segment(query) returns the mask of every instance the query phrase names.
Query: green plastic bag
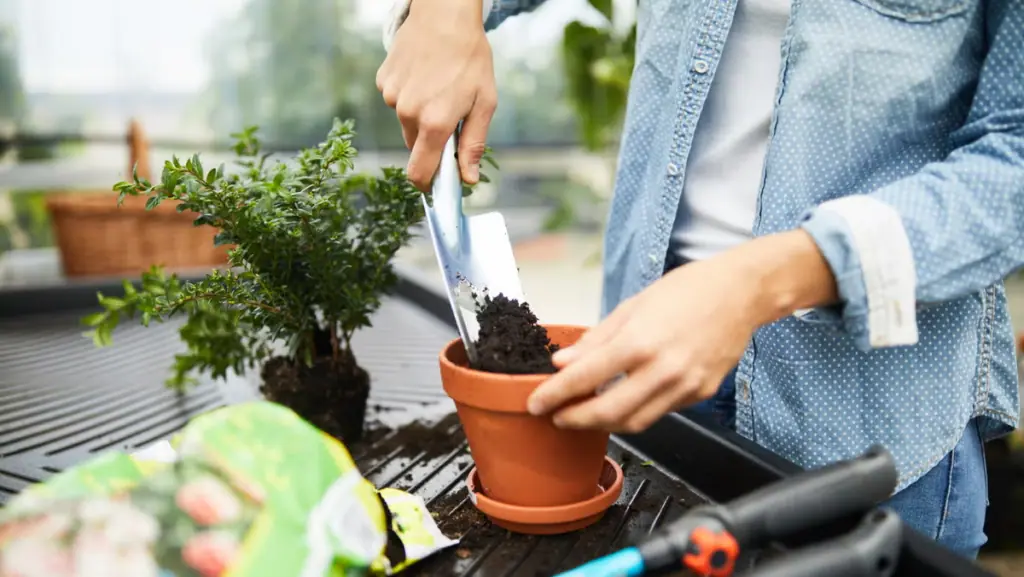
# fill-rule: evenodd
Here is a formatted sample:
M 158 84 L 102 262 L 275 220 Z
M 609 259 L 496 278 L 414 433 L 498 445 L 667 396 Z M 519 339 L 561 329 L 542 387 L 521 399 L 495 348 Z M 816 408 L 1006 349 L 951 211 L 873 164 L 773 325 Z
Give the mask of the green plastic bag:
M 172 452 L 163 460 L 110 452 L 26 490 L 0 512 L 0 577 L 305 577 L 389 575 L 455 542 L 441 534 L 420 497 L 392 489 L 378 491 L 360 473 L 345 447 L 278 404 L 255 402 L 217 410 L 194 419 L 171 443 Z

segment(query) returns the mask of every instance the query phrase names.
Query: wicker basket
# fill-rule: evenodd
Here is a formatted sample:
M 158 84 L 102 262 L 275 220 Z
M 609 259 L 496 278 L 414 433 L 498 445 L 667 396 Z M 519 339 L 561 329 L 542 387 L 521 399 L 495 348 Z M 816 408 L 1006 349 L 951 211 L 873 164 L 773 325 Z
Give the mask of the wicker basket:
M 145 210 L 147 198 L 129 196 L 119 208 L 115 192 L 98 193 L 70 193 L 47 197 L 47 204 L 61 257 L 64 274 L 68 277 L 138 274 L 154 265 L 161 265 L 170 270 L 182 270 L 221 266 L 227 263 L 227 246 L 215 247 L 213 243 L 217 230 L 208 226 L 195 227 L 192 223 L 196 215 L 190 212 L 178 213 L 173 203 L 166 201 L 153 210 Z M 132 166 L 138 166 L 139 175 L 147 177 L 149 172 L 148 149 L 137 124 L 133 122 L 129 132 Z

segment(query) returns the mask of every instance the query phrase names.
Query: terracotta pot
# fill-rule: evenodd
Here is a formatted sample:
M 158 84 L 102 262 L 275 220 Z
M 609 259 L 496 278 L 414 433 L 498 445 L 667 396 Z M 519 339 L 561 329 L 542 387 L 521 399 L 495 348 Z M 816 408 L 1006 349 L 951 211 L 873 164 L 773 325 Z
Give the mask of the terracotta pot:
M 595 497 L 603 470 L 609 435 L 605 432 L 556 429 L 549 417 L 534 417 L 527 412 L 526 403 L 529 396 L 549 375 L 506 375 L 470 370 L 462 341 L 458 338 L 446 346 L 440 356 L 440 371 L 445 391 L 454 401 L 476 465 L 482 493 L 503 504 L 532 507 L 551 507 L 581 502 Z M 563 347 L 573 344 L 587 329 L 575 326 L 545 325 L 553 342 Z

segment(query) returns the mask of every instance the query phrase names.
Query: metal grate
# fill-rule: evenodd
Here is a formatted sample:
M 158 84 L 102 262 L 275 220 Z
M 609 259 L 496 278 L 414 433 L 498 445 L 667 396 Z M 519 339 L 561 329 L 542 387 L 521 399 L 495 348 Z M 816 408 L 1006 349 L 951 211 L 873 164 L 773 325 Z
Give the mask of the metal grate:
M 597 524 L 583 531 L 557 536 L 539 537 L 513 534 L 490 524 L 470 503 L 463 483 L 473 463 L 458 422 L 447 419 L 434 426 L 441 427 L 428 437 L 449 439 L 446 443 L 428 448 L 397 445 L 386 437 L 355 458 L 364 474 L 378 486 L 389 486 L 413 492 L 423 498 L 445 535 L 462 537 L 459 546 L 414 565 L 411 575 L 501 577 L 550 575 L 574 567 L 598 556 L 636 542 L 668 519 L 674 519 L 686 509 L 706 501 L 686 486 L 642 462 L 613 443 L 608 453 L 622 464 L 626 476 L 622 493 L 616 503 Z
M 163 387 L 174 354 L 181 351 L 176 322 L 148 327 L 126 326 L 115 331 L 114 346 L 98 350 L 82 334 L 79 318 L 85 313 L 79 311 L 0 320 L 0 505 L 26 486 L 108 449 L 132 451 L 181 429 L 191 417 L 225 404 L 255 397 L 255 384 L 240 379 L 227 383 L 205 382 L 181 397 Z M 440 385 L 435 355 L 454 332 L 405 300 L 388 299 L 374 319 L 374 329 L 360 332 L 354 345 L 359 361 L 374 376 L 370 404 L 383 411 L 435 402 L 445 397 Z
M 206 382 L 180 397 L 162 386 L 174 354 L 181 350 L 175 323 L 144 328 L 129 325 L 116 331 L 114 347 L 96 350 L 77 324 L 83 310 L 0 320 L 0 505 L 23 488 L 107 449 L 132 451 L 175 433 L 193 416 L 217 407 L 255 397 L 255 383 L 242 379 L 224 383 Z M 695 492 L 613 444 L 609 453 L 622 464 L 627 476 L 621 497 L 598 524 L 584 531 L 553 537 L 534 537 L 511 534 L 489 524 L 469 501 L 463 483 L 473 463 L 457 420 L 449 417 L 433 425 L 433 434 L 409 435 L 407 430 L 394 431 L 351 448 L 363 474 L 377 486 L 404 489 L 424 498 L 444 533 L 463 538 L 460 545 L 413 566 L 409 575 L 546 576 L 576 565 L 642 537 L 665 520 L 678 516 L 684 509 L 704 501 Z M 443 407 L 436 354 L 455 331 L 406 299 L 388 299 L 374 319 L 373 329 L 359 333 L 354 344 L 359 361 L 373 377 L 370 404 L 382 420 L 389 414 L 424 415 Z

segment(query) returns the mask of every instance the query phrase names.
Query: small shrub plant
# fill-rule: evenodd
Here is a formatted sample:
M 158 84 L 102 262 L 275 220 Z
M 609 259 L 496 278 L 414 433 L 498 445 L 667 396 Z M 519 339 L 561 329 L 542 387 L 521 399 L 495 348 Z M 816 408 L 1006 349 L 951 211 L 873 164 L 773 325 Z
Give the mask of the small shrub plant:
M 195 225 L 217 227 L 216 244 L 231 245 L 227 270 L 214 270 L 202 279 L 188 283 L 156 266 L 143 274 L 140 283 L 124 282 L 123 296 L 97 295 L 102 310 L 83 319 L 98 347 L 111 344 L 115 326 L 133 318 L 144 325 L 184 316 L 180 334 L 186 350 L 176 356 L 167 385 L 182 391 L 202 372 L 218 378 L 264 365 L 263 380 L 280 379 L 282 368 L 301 386 L 307 380 L 310 389 L 350 386 L 368 390 L 368 379 L 353 355 L 352 340 L 357 330 L 370 326 L 373 314 L 398 279 L 391 263 L 399 249 L 412 239 L 411 227 L 423 218 L 421 197 L 400 168 L 383 168 L 380 176 L 354 173 L 353 123 L 336 121 L 324 142 L 299 152 L 292 162 L 269 161 L 254 126 L 234 136 L 238 170 L 227 172 L 224 166 L 205 169 L 198 154 L 184 161 L 176 157 L 165 163 L 159 184 L 133 174 L 132 180 L 115 184 L 120 203 L 127 196 L 148 196 L 147 209 L 169 201 L 177 204 L 177 210 L 196 213 Z M 334 399 L 332 391 L 305 391 L 311 408 Z M 292 406 L 303 416 L 325 429 L 299 407 Z M 366 391 L 357 391 L 364 405 Z M 274 375 L 267 374 L 272 361 Z

